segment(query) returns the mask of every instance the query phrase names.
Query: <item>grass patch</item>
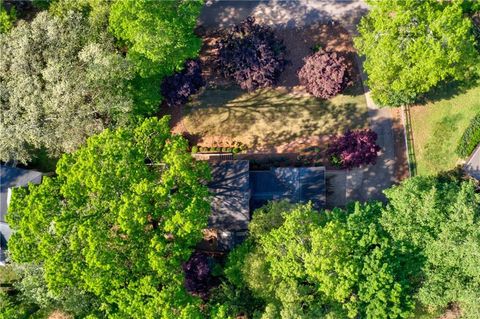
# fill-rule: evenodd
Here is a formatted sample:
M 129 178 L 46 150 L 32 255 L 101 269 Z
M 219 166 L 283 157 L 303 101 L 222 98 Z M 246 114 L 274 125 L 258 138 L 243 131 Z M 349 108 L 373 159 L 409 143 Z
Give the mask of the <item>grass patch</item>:
M 473 88 L 467 89 L 464 93 L 448 98 L 439 99 L 422 106 L 418 106 L 411 108 L 412 125 L 417 166 L 417 172 L 421 175 L 435 174 L 441 171 L 452 169 L 457 165 L 459 158 L 455 151 L 461 137 L 473 117 L 480 112 L 480 83 Z
M 218 88 L 210 88 L 198 96 L 186 106 L 184 110 L 183 123 L 189 133 L 203 137 L 224 137 L 234 139 L 247 145 L 251 149 L 259 150 L 268 149 L 291 142 L 298 138 L 327 135 L 344 132 L 347 128 L 361 128 L 367 126 L 367 107 L 361 86 L 358 84 L 344 93 L 329 100 L 321 100 L 304 93 L 296 92 L 291 92 L 284 88 L 264 89 L 248 93 L 236 87 Z

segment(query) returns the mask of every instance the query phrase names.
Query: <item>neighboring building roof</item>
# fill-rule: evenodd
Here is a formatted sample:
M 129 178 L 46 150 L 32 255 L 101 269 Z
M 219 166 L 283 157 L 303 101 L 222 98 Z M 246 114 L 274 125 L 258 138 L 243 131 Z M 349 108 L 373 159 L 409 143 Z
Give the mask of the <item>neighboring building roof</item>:
M 325 167 L 306 167 L 296 168 L 289 167 L 285 168 L 272 168 L 268 171 L 250 171 L 251 203 L 251 209 L 253 210 L 262 206 L 271 200 L 275 200 L 286 199 L 293 203 L 304 203 L 311 201 L 315 208 L 320 208 L 324 206 L 326 198 L 325 193 Z
M 27 186 L 29 182 L 36 184 L 40 183 L 42 178 L 42 173 L 37 171 L 30 170 L 12 167 L 4 165 L 0 165 L 0 247 L 5 247 L 6 242 L 10 236 L 10 229 L 6 223 L 5 218 L 8 209 L 9 193 L 9 189 L 17 187 Z
M 233 159 L 226 161 L 220 161 L 210 162 L 212 176 L 212 180 L 208 185 L 209 189 L 213 196 L 211 201 L 212 209 L 208 224 L 210 228 L 226 230 L 244 230 L 248 228 L 248 223 L 250 218 L 249 209 L 250 190 L 249 189 L 249 161 L 243 160 L 234 161 Z
M 480 180 L 480 144 L 479 144 L 467 162 L 464 167 L 466 172 L 475 179 Z

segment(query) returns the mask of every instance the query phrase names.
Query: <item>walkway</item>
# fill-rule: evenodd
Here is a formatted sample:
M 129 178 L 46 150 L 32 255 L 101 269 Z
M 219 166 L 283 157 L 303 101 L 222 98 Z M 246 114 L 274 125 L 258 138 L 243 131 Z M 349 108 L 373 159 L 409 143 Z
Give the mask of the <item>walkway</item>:
M 209 0 L 200 17 L 200 24 L 207 28 L 219 28 L 229 26 L 238 23 L 248 16 L 254 16 L 258 22 L 274 25 L 278 27 L 289 28 L 299 27 L 312 24 L 316 22 L 338 22 L 352 34 L 356 34 L 356 26 L 361 18 L 369 9 L 362 0 L 304 0 L 238 1 L 229 1 Z M 378 143 L 382 149 L 381 153 L 375 165 L 364 168 L 351 170 L 344 173 L 338 171 L 330 177 L 335 180 L 332 192 L 336 193 L 331 195 L 336 200 L 330 204 L 341 205 L 342 201 L 348 202 L 356 200 L 364 201 L 374 199 L 384 199 L 383 190 L 390 187 L 395 181 L 395 149 L 393 129 L 392 114 L 390 109 L 381 109 L 374 103 L 366 86 L 364 86 L 368 109 L 370 127 L 378 134 Z M 365 84 L 366 75 L 362 73 L 362 78 Z M 361 60 L 358 64 L 361 69 Z

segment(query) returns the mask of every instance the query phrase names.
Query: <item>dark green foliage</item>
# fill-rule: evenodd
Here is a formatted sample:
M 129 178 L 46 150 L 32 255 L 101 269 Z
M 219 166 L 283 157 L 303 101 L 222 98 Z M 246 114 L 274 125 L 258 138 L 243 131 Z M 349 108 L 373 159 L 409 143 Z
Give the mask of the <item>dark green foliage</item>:
M 267 26 L 256 24 L 253 17 L 249 17 L 238 25 L 231 28 L 217 44 L 218 55 L 217 60 L 220 70 L 226 78 L 231 78 L 243 89 L 251 91 L 260 88 L 269 87 L 275 84 L 286 63 L 285 56 L 285 49 L 283 43 L 275 37 L 272 29 Z
M 480 144 L 480 112 L 472 119 L 469 125 L 466 129 L 461 138 L 456 149 L 456 153 L 463 158 L 470 156 L 473 152 L 476 147 Z

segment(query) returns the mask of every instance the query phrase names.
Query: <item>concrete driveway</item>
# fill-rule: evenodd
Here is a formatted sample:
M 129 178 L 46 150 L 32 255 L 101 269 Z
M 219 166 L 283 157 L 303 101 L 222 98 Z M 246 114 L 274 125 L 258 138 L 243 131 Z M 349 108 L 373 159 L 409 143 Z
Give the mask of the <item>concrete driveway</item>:
M 269 1 L 249 0 L 209 0 L 204 7 L 199 20 L 200 24 L 207 28 L 216 27 L 224 27 L 236 24 L 249 16 L 255 17 L 258 22 L 283 27 L 297 27 L 312 24 L 316 22 L 327 22 L 334 20 L 341 22 L 346 27 L 354 27 L 358 22 L 363 14 L 367 12 L 368 8 L 362 0 L 273 0 Z

